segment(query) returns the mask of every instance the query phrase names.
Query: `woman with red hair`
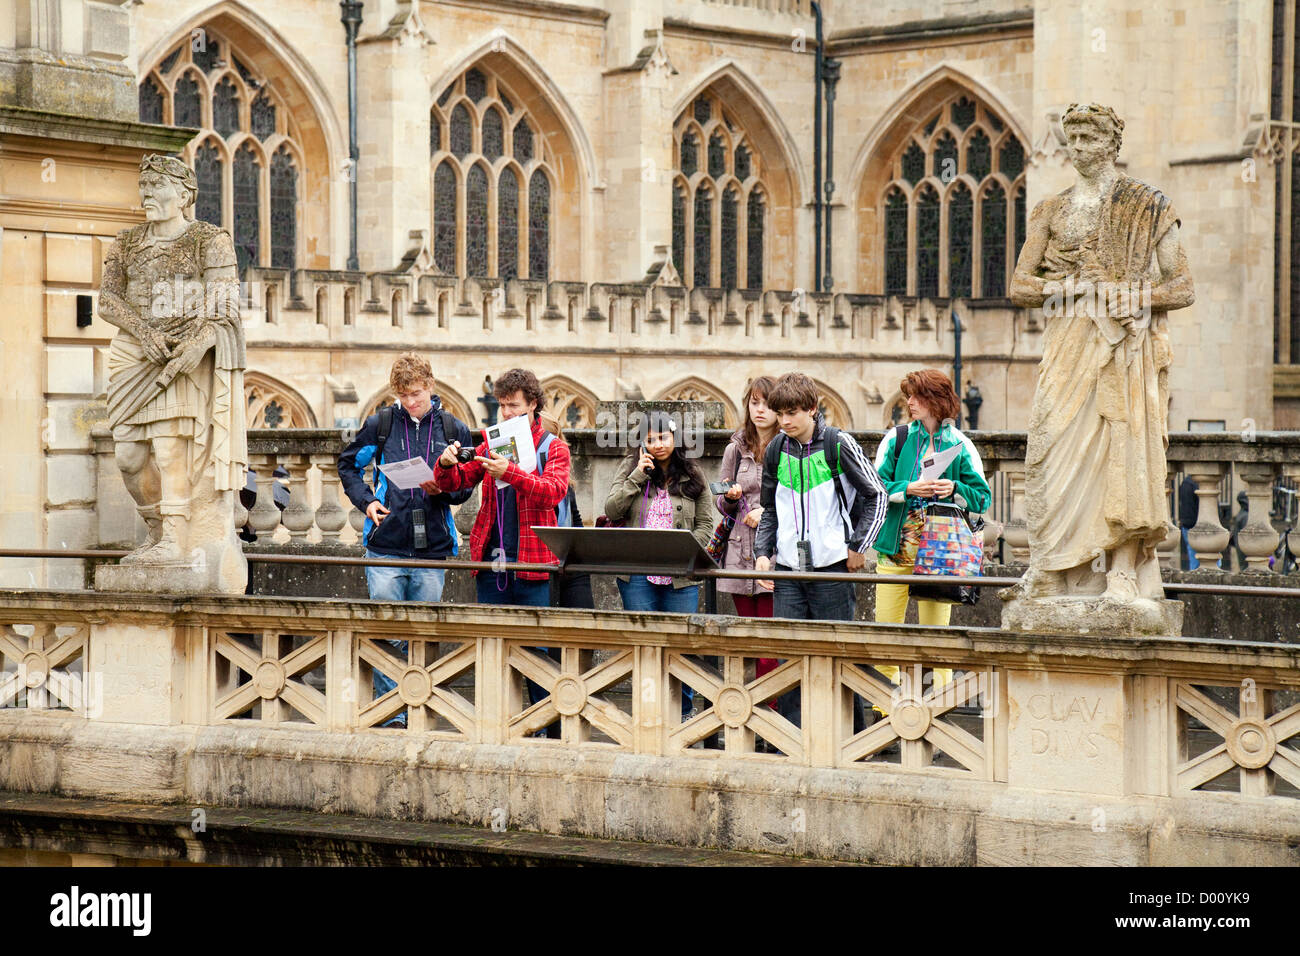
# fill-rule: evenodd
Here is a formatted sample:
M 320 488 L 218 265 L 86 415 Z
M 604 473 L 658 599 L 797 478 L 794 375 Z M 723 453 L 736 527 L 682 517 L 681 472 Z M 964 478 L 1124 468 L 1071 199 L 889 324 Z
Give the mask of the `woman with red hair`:
M 954 501 L 971 513 L 984 514 L 991 502 L 991 492 L 983 474 L 982 462 L 974 444 L 954 426 L 961 407 L 951 381 L 944 373 L 932 368 L 908 373 L 899 385 L 913 420 L 888 432 L 878 448 L 875 464 L 890 499 L 886 519 L 874 546 L 879 556 L 877 569 L 880 574 L 912 574 L 921 532 L 924 527 L 924 504 L 938 500 Z M 881 622 L 903 622 L 908 600 L 908 584 L 876 584 L 876 621 Z M 921 481 L 922 459 L 960 444 L 962 449 L 938 480 Z M 948 625 L 951 611 L 951 604 L 918 599 L 918 620 L 922 625 Z

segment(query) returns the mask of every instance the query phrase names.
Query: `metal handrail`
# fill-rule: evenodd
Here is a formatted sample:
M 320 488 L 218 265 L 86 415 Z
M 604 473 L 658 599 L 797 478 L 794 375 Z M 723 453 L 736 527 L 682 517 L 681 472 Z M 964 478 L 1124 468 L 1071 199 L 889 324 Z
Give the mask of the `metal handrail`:
M 864 572 L 842 572 L 754 571 L 706 569 L 684 575 L 680 568 L 657 566 L 558 565 L 537 563 L 358 557 L 318 555 L 263 554 L 250 553 L 244 556 L 251 563 L 294 564 L 345 567 L 364 566 L 544 573 L 549 575 L 582 573 L 612 575 L 629 573 L 669 574 L 707 579 L 804 580 L 899 584 L 950 584 L 977 587 L 1009 587 L 1021 581 L 1019 577 L 875 574 Z M 1214 594 L 1269 598 L 1300 599 L 1300 588 L 1196 583 L 1162 582 L 1165 593 Z M 132 552 L 126 550 L 60 549 L 0 549 L 0 558 L 71 559 L 119 559 Z

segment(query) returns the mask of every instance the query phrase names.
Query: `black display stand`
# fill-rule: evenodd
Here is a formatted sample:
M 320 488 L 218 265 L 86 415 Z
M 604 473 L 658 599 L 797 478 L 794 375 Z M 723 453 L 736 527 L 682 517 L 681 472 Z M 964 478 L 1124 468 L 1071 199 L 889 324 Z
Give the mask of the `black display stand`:
M 547 547 L 555 554 L 565 571 L 613 574 L 647 574 L 689 576 L 699 571 L 717 568 L 716 564 L 690 531 L 682 530 L 656 530 L 621 528 L 582 528 L 533 526 L 533 530 Z

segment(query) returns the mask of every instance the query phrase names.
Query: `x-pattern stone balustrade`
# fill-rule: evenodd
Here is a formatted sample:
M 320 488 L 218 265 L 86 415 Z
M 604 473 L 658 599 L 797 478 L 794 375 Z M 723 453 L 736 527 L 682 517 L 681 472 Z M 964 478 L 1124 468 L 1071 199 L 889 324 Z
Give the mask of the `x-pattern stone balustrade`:
M 4 623 L 0 630 L 0 707 L 24 706 L 33 710 L 49 708 L 67 710 L 84 715 L 95 707 L 94 695 L 101 690 L 87 681 L 84 669 L 89 629 L 85 624 L 58 624 L 50 622 Z M 71 668 L 75 661 L 80 669 Z

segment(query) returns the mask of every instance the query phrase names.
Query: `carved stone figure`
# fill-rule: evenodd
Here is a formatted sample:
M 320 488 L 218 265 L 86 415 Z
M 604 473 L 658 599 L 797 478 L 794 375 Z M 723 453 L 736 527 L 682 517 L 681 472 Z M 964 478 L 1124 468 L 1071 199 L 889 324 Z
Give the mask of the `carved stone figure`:
M 117 565 L 98 568 L 95 586 L 105 590 L 244 593 L 248 570 L 234 530 L 234 494 L 243 487 L 247 456 L 243 379 L 245 344 L 239 317 L 239 285 L 231 236 L 219 227 L 192 218 L 197 189 L 195 173 L 179 160 L 154 154 L 141 160 L 139 187 L 147 222 L 119 233 L 106 258 L 98 306 L 100 317 L 118 328 L 108 358 L 107 404 L 118 466 L 148 530 L 148 541 Z
M 1156 189 L 1119 173 L 1115 167 L 1124 123 L 1108 107 L 1072 105 L 1062 119 L 1069 157 L 1079 176 L 1073 187 L 1036 205 L 1012 282 L 1011 297 L 1015 305 L 1043 310 L 1046 332 L 1028 433 L 1025 490 L 1031 567 L 1021 583 L 1004 593 L 1004 626 L 1176 633 L 1181 629 L 1181 603 L 1164 601 L 1156 548 L 1169 532 L 1169 516 L 1165 491 L 1170 348 L 1166 313 L 1194 302 L 1193 284 L 1179 236 L 1179 221 L 1168 198 Z

